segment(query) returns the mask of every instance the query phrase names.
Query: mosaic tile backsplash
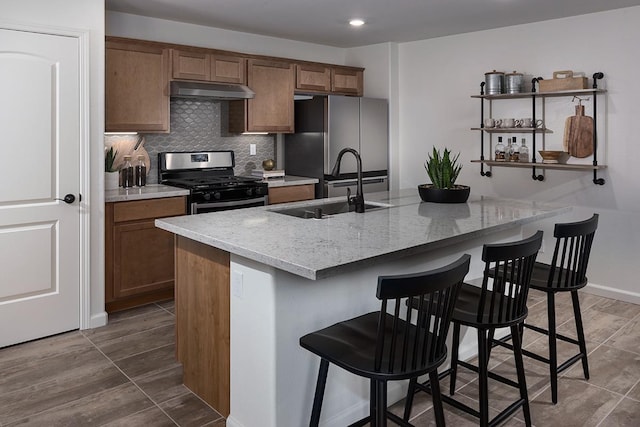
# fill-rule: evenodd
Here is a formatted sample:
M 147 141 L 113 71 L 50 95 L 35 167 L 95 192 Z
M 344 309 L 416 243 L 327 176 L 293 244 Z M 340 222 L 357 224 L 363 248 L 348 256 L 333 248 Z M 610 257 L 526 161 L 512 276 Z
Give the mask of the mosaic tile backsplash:
M 234 174 L 239 175 L 250 175 L 252 169 L 260 168 L 263 160 L 276 158 L 275 147 L 275 135 L 243 135 L 229 134 L 227 130 L 228 116 L 228 103 L 222 101 L 206 100 L 172 99 L 170 103 L 170 134 L 144 134 L 144 147 L 149 154 L 151 163 L 147 183 L 158 183 L 157 161 L 158 153 L 166 151 L 200 151 L 233 150 L 235 155 L 235 163 Z M 124 138 L 130 138 L 135 141 L 138 136 L 116 135 L 107 135 L 105 139 L 105 146 L 109 147 L 115 142 Z M 256 155 L 250 155 L 250 144 L 256 144 Z

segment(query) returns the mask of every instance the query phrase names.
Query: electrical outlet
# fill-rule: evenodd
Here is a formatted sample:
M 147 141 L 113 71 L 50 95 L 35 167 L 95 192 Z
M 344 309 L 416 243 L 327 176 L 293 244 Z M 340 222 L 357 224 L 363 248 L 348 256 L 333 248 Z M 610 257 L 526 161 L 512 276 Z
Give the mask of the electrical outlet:
M 250 144 L 250 155 L 256 155 L 256 144 Z

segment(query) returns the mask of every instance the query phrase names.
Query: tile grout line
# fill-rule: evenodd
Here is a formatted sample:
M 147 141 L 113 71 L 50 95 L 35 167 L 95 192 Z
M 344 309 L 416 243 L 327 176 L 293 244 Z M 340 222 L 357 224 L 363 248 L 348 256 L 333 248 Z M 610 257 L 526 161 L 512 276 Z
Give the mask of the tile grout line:
M 163 413 L 177 426 L 180 425 L 157 403 L 132 379 L 110 358 L 99 348 L 92 342 L 92 344 L 115 368 L 135 387 L 146 397 L 148 398 L 151 403 Z M 164 347 L 162 346 L 157 348 Z

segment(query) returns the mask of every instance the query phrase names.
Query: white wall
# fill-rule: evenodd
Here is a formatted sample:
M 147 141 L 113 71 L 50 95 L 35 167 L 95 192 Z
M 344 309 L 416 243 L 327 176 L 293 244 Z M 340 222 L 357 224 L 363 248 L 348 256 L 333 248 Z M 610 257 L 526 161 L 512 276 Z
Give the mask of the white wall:
M 116 12 L 106 11 L 106 31 L 107 35 L 188 45 L 246 53 L 320 62 L 344 65 L 345 50 L 339 48 L 258 35 L 166 20 Z
M 594 211 L 602 214 L 590 263 L 589 281 L 615 293 L 618 298 L 640 302 L 638 257 L 640 253 L 640 175 L 638 142 L 634 130 L 640 97 L 638 44 L 640 40 L 640 6 L 601 13 L 401 44 L 399 48 L 400 187 L 412 187 L 428 181 L 422 165 L 432 147 L 447 147 L 460 154 L 464 167 L 458 182 L 472 185 L 472 193 L 557 202 L 575 206 L 574 213 L 556 221 L 588 218 Z M 547 171 L 545 182 L 533 182 L 530 169 L 493 168 L 493 178 L 480 177 L 478 165 L 468 161 L 479 158 L 480 132 L 469 130 L 480 123 L 480 101 L 469 96 L 478 93 L 484 73 L 495 69 L 509 72 L 513 70 L 547 78 L 551 77 L 553 71 L 570 69 L 591 74 L 600 70 L 606 75 L 602 86 L 609 91 L 599 102 L 599 138 L 603 153 L 598 160 L 609 168 L 599 175 L 607 179 L 604 186 L 593 185 L 591 172 Z M 571 98 L 553 102 L 553 123 L 548 123 L 554 132 L 547 137 L 547 149 L 561 149 L 565 116 L 574 115 Z M 551 252 L 552 226 L 542 223 L 547 239 L 545 257 Z M 524 117 L 526 113 L 512 103 L 513 112 L 501 111 L 504 116 Z
M 2 0 L 0 18 L 5 22 L 20 24 L 89 31 L 90 35 L 89 58 L 90 64 L 90 142 L 90 194 L 84 194 L 85 200 L 89 199 L 91 234 L 91 282 L 90 309 L 92 320 L 92 326 L 98 326 L 107 319 L 104 315 L 104 210 L 103 169 L 104 159 L 103 144 L 104 122 L 104 0 Z

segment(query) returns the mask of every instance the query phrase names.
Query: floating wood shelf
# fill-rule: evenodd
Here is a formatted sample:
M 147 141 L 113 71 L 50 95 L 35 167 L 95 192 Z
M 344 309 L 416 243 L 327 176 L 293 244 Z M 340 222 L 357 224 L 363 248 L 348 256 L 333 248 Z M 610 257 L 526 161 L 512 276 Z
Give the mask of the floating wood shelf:
M 599 88 L 595 89 L 590 89 L 574 90 L 550 92 L 529 92 L 510 94 L 478 95 L 471 95 L 471 98 L 478 98 L 491 100 L 496 99 L 516 99 L 529 98 L 534 96 L 539 97 L 553 97 L 570 96 L 574 95 L 577 96 L 587 94 L 595 94 L 606 93 L 606 89 L 601 89 Z
M 547 128 L 524 128 L 520 127 L 514 128 L 504 128 L 500 127 L 488 128 L 483 128 L 475 127 L 470 130 L 482 130 L 489 133 L 548 133 L 552 133 L 554 132 Z
M 547 169 L 572 170 L 579 170 L 583 171 L 588 170 L 599 170 L 606 169 L 607 165 L 596 165 L 598 166 L 583 164 L 567 164 L 532 162 L 509 162 L 503 161 L 481 160 L 471 160 L 472 163 L 482 163 L 492 167 L 494 166 L 499 167 L 529 168 L 533 167 Z

